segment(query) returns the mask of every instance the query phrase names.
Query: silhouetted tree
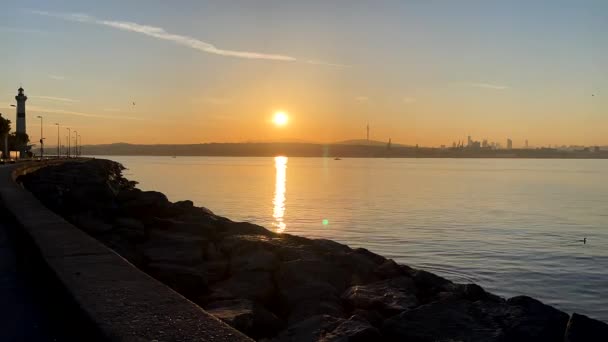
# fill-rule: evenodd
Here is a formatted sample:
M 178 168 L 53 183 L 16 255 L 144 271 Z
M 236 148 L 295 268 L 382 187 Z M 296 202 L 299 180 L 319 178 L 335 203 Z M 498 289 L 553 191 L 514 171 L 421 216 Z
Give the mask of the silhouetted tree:
M 6 158 L 8 155 L 8 135 L 10 131 L 11 127 L 11 121 L 2 117 L 2 115 L 0 112 L 0 149 L 3 153 L 3 157 Z

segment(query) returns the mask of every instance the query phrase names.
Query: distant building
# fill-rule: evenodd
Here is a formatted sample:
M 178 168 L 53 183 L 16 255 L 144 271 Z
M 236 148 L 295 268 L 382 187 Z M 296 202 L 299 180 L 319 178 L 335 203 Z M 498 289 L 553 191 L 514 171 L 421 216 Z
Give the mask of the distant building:
M 481 147 L 484 148 L 484 149 L 489 147 L 488 142 L 487 138 L 486 140 L 485 138 L 482 142 L 482 143 Z
M 507 149 L 509 150 L 513 149 L 512 148 L 513 143 L 511 139 L 507 139 Z
M 594 146 L 594 152 L 600 152 L 600 147 L 598 146 Z
M 528 149 L 529 148 L 528 141 L 526 138 L 525 143 L 525 148 Z
M 471 136 L 468 136 L 467 139 L 467 147 L 471 147 L 473 142 Z

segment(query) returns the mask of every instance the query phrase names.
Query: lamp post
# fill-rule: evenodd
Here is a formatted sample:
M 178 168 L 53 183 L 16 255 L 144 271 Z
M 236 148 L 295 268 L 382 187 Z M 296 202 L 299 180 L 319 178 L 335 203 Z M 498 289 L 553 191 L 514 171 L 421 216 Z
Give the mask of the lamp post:
M 82 142 L 81 135 L 78 135 L 79 143 L 78 155 L 80 156 L 81 154 Z
M 70 128 L 66 128 L 68 131 L 68 144 L 67 155 L 68 159 L 70 157 L 71 143 L 71 130 Z
M 40 126 L 41 133 L 40 137 L 41 155 L 41 159 L 45 158 L 44 157 L 44 141 L 43 132 L 43 117 L 39 115 L 39 116 L 36 117 L 39 118 L 41 123 Z
M 73 155 L 75 156 L 78 156 L 78 141 L 77 136 L 78 138 L 78 133 L 76 130 L 74 131 L 75 135 L 74 151 Z
M 57 141 L 57 158 L 60 158 L 60 127 L 59 123 L 55 123 L 55 126 L 56 124 L 58 130 Z

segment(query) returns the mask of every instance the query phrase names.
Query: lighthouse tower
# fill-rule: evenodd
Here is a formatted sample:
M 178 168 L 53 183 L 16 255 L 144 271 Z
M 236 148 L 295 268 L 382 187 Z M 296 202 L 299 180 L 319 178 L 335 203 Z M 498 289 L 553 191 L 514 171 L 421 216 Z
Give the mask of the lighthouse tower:
M 26 114 L 25 103 L 28 97 L 24 95 L 24 90 L 21 86 L 18 90 L 18 94 L 15 98 L 17 102 L 16 111 L 16 132 L 26 134 Z

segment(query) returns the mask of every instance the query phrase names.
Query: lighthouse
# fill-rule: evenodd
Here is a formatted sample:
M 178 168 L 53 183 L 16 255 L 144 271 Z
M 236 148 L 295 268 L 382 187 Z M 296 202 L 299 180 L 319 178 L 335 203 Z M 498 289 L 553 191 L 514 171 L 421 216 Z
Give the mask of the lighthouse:
M 18 94 L 15 98 L 17 102 L 16 111 L 16 132 L 24 134 L 26 133 L 26 114 L 25 103 L 28 97 L 24 95 L 24 90 L 21 86 L 18 90 Z

